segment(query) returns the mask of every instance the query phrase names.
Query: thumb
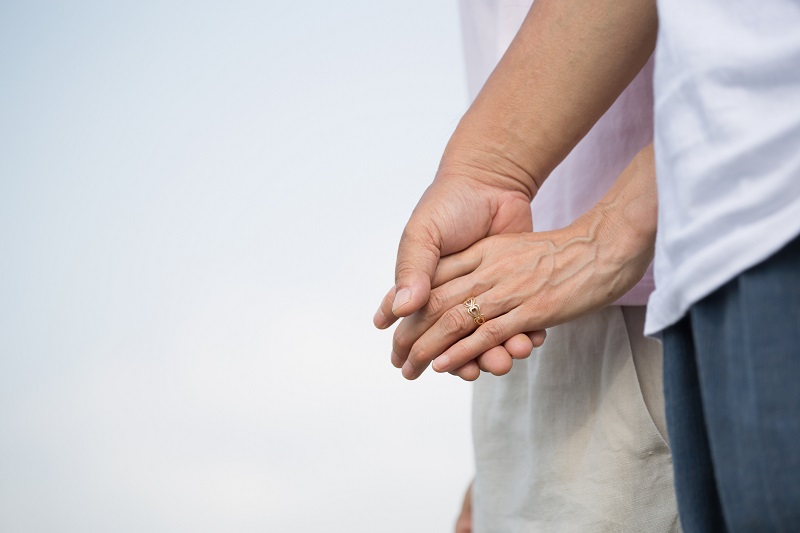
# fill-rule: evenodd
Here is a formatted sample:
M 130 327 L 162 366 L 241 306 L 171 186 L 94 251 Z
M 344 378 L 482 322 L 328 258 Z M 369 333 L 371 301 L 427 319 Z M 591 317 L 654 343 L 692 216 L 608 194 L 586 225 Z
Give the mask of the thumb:
M 404 231 L 399 244 L 395 275 L 396 285 L 396 292 L 391 312 L 397 317 L 405 317 L 415 312 L 427 303 L 431 289 L 431 280 L 433 276 L 441 254 L 441 240 L 438 230 L 434 227 L 430 228 L 415 224 L 409 224 Z

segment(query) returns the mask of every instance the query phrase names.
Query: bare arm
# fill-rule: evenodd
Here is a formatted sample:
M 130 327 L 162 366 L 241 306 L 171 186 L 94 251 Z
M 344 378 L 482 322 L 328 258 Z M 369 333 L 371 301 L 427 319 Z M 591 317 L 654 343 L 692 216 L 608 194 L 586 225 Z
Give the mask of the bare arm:
M 518 187 L 531 199 L 546 178 L 610 106 L 643 66 L 653 52 L 657 28 L 656 2 L 646 0 L 537 0 L 508 50 L 463 118 L 444 152 L 442 171 L 473 163 L 477 170 L 504 175 L 518 182 L 508 187 Z
M 404 319 L 395 332 L 393 349 L 399 356 L 407 356 L 403 375 L 413 379 L 421 373 L 432 360 L 435 371 L 453 371 L 491 350 L 498 350 L 504 341 L 519 333 L 544 329 L 566 322 L 616 301 L 640 280 L 652 260 L 657 216 L 657 199 L 653 150 L 651 144 L 636 155 L 599 203 L 568 227 L 554 231 L 496 235 L 484 239 L 462 252 L 443 258 L 438 265 L 432 281 L 433 289 L 428 303 L 417 313 Z M 473 296 L 479 300 L 486 322 L 477 329 L 460 303 Z
M 411 315 L 428 302 L 433 275 L 440 257 L 456 253 L 491 235 L 531 231 L 530 202 L 548 175 L 608 108 L 646 62 L 654 48 L 657 25 L 656 7 L 653 0 L 537 0 L 513 43 L 458 126 L 446 148 L 434 181 L 420 200 L 405 229 L 399 245 L 394 285 L 384 298 L 374 320 L 376 327 L 386 328 L 398 318 Z M 405 358 L 393 354 L 393 363 L 400 366 Z M 418 374 L 414 369 L 403 368 L 407 378 Z

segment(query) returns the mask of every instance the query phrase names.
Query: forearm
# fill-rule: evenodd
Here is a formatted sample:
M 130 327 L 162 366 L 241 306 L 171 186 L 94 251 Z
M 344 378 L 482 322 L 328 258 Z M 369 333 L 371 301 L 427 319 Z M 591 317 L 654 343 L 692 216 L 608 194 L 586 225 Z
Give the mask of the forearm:
M 463 251 L 440 259 L 432 279 L 433 292 L 420 312 L 402 322 L 394 334 L 393 359 L 409 380 L 418 376 L 435 357 L 434 369 L 440 372 L 457 369 L 521 332 L 539 331 L 574 319 L 588 312 L 607 306 L 620 298 L 642 278 L 652 258 L 657 217 L 657 198 L 653 150 L 651 144 L 637 154 L 598 203 L 569 226 L 554 231 L 506 233 L 482 239 Z M 481 324 L 475 323 L 473 314 L 465 310 L 464 301 L 472 297 L 480 302 Z
M 646 62 L 654 49 L 657 24 L 656 6 L 654 0 L 536 0 L 512 44 L 459 125 L 444 153 L 440 174 L 468 175 L 506 181 L 508 188 L 519 190 L 532 198 L 545 179 L 610 106 Z

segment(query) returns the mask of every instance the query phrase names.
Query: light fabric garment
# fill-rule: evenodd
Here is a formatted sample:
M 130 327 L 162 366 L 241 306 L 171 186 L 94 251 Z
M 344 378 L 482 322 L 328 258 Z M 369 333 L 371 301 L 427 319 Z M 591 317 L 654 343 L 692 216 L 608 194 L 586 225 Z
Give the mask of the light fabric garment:
M 659 35 L 657 44 L 655 81 L 656 157 L 658 181 L 659 215 L 655 267 L 657 289 L 649 301 L 646 331 L 653 334 L 678 321 L 692 305 L 746 269 L 763 261 L 800 234 L 800 5 L 794 0 L 780 0 L 731 2 L 720 0 L 670 0 L 659 2 Z
M 570 532 L 667 532 L 680 531 L 674 493 L 670 450 L 666 442 L 661 381 L 661 349 L 658 341 L 643 337 L 645 307 L 611 306 L 549 330 L 547 342 L 528 359 L 516 362 L 510 373 L 504 377 L 482 376 L 474 386 L 473 421 L 477 471 L 473 488 L 473 526 L 475 533 Z
M 653 67 L 651 60 L 613 105 L 559 166 L 551 173 L 532 203 L 533 226 L 535 231 L 544 231 L 566 227 L 597 203 L 636 154 L 652 141 L 653 119 L 652 81 Z M 461 0 L 461 12 L 470 99 L 475 97 L 514 37 L 531 5 L 532 1 Z M 616 303 L 622 305 L 645 305 L 653 288 L 652 265 L 641 281 Z
M 473 430 L 476 459 L 473 511 L 475 533 L 552 531 L 557 532 L 662 532 L 679 531 L 669 448 L 664 440 L 660 345 L 643 337 L 644 305 L 653 286 L 650 274 L 621 301 L 640 307 L 613 306 L 549 330 L 546 344 L 525 361 L 516 361 L 510 374 L 499 379 L 485 374 L 475 384 L 473 404 Z M 652 129 L 651 65 L 650 63 L 600 121 L 547 180 L 532 204 L 534 229 L 540 231 L 566 227 L 598 201 L 638 151 L 650 142 Z M 471 0 L 460 3 L 470 91 L 473 98 L 507 48 L 531 5 L 530 1 Z

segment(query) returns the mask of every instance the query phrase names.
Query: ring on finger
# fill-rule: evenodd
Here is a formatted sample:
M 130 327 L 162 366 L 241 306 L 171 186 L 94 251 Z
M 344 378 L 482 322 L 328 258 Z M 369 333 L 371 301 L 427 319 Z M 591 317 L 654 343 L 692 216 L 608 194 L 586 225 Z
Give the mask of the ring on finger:
M 467 309 L 467 311 L 477 325 L 482 325 L 485 321 L 485 317 L 481 312 L 480 307 L 475 298 L 476 297 L 469 297 L 464 303 L 464 305 Z

